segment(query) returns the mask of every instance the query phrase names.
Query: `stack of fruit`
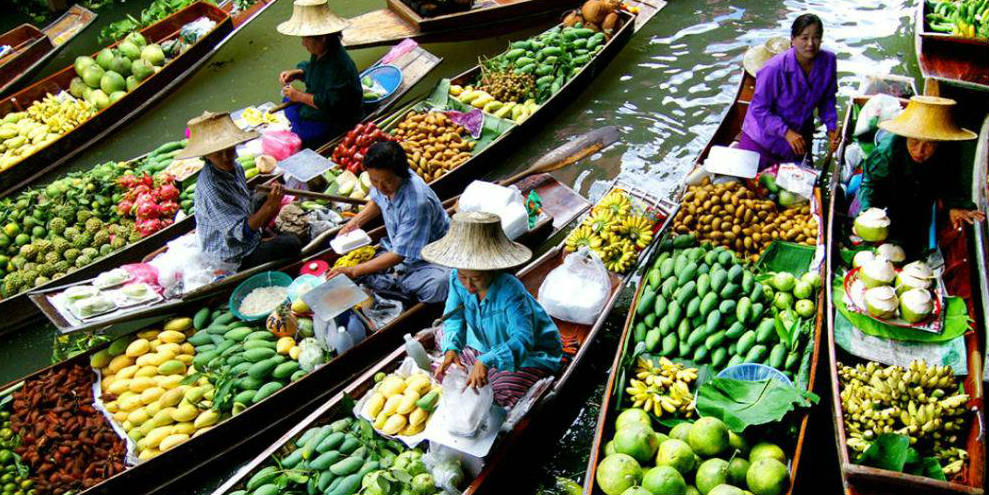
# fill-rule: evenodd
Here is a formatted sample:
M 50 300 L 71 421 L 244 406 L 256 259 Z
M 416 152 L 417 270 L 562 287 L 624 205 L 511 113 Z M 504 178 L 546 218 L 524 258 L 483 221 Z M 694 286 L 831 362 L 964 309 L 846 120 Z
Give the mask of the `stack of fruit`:
M 367 261 L 373 258 L 376 253 L 376 248 L 373 246 L 365 246 L 356 249 L 339 258 L 335 261 L 333 266 L 334 268 L 355 266 L 359 264 Z
M 674 232 L 681 234 L 693 233 L 701 240 L 729 248 L 753 261 L 776 239 L 810 245 L 815 245 L 818 233 L 818 221 L 811 213 L 808 203 L 780 210 L 773 201 L 759 198 L 757 193 L 739 182 L 712 184 L 707 176 L 700 184 L 689 186 L 682 200 L 681 209 L 674 222 Z
M 793 309 L 799 317 L 807 319 L 814 318 L 816 311 L 816 305 L 814 301 L 821 286 L 821 278 L 817 272 L 806 272 L 797 277 L 788 272 L 769 273 L 771 277 L 767 281 L 768 285 L 775 290 L 772 296 L 773 307 L 780 311 Z
M 124 218 L 134 218 L 135 228 L 143 237 L 147 237 L 172 224 L 179 207 L 178 202 L 180 193 L 171 175 L 163 175 L 154 180 L 149 174 L 139 177 L 127 174 L 119 179 L 118 183 L 124 191 L 123 198 L 117 203 L 117 213 Z
M 60 98 L 48 93 L 43 99 L 34 102 L 25 111 L 7 113 L 3 118 L 0 129 L 0 171 L 7 169 L 72 129 L 90 117 L 96 110 L 90 103 L 72 98 Z
M 875 362 L 848 366 L 838 363 L 838 375 L 841 385 L 840 396 L 842 403 L 844 425 L 848 432 L 847 446 L 855 452 L 863 452 L 882 434 L 896 434 L 909 436 L 909 442 L 922 457 L 933 456 L 938 460 L 945 475 L 952 476 L 961 472 L 969 453 L 959 446 L 965 442 L 961 433 L 966 425 L 968 395 L 961 391 L 960 385 L 950 366 L 928 365 L 924 360 L 912 361 L 908 368 L 897 366 L 883 366 Z
M 615 436 L 604 447 L 605 458 L 597 465 L 596 481 L 599 488 L 607 495 L 659 495 L 672 494 L 741 495 L 748 493 L 759 495 L 780 495 L 786 491 L 789 479 L 786 456 L 781 448 L 771 443 L 759 442 L 750 449 L 747 440 L 742 436 L 730 431 L 721 420 L 710 417 L 701 418 L 694 422 L 679 423 L 667 434 L 654 432 L 649 414 L 642 410 L 633 408 L 620 413 L 615 422 Z
M 620 189 L 614 189 L 602 198 L 578 227 L 571 232 L 565 243 L 566 250 L 572 252 L 581 247 L 588 247 L 600 256 L 607 269 L 616 273 L 625 273 L 635 265 L 640 251 L 650 244 L 653 238 L 656 219 L 650 211 L 633 202 L 633 198 L 626 192 Z
M 470 86 L 463 87 L 458 85 L 450 85 L 450 95 L 456 98 L 461 103 L 472 106 L 500 118 L 509 119 L 519 123 L 523 122 L 540 107 L 533 98 L 524 98 L 518 101 L 507 101 L 500 100 L 483 89 Z
M 96 59 L 86 56 L 76 57 L 74 66 L 77 76 L 73 78 L 68 89 L 72 96 L 83 99 L 100 111 L 114 103 L 138 86 L 141 82 L 155 73 L 166 63 L 165 55 L 160 44 L 149 44 L 140 33 L 132 32 L 115 48 L 105 48 L 97 54 Z
M 393 137 L 381 130 L 376 124 L 372 123 L 360 123 L 353 129 L 347 132 L 343 139 L 334 149 L 331 155 L 331 160 L 336 164 L 355 175 L 359 174 L 363 171 L 362 160 L 368 149 L 374 143 L 380 141 L 394 141 Z
M 12 432 L 10 421 L 11 412 L 7 401 L 3 401 L 0 405 L 0 480 L 3 484 L 3 494 L 29 493 L 34 484 L 33 480 L 24 475 L 24 469 L 19 457 L 13 450 L 19 446 L 19 437 Z
M 91 355 L 90 365 L 102 373 L 101 386 L 105 408 L 136 444 L 139 458 L 148 459 L 177 446 L 212 426 L 220 419 L 220 414 L 210 408 L 214 390 L 204 378 L 200 378 L 194 385 L 184 384 L 189 374 L 193 373 L 191 366 L 195 353 L 193 345 L 184 340 L 193 331 L 191 318 L 177 318 L 165 323 L 163 331 L 147 330 L 117 339 L 109 347 Z
M 737 261 L 732 252 L 722 246 L 711 249 L 699 246 L 691 247 L 695 242 L 691 236 L 681 236 L 673 240 L 671 246 L 678 249 L 661 252 L 644 280 L 645 286 L 636 307 L 633 338 L 637 342 L 644 342 L 648 351 L 663 356 L 688 359 L 698 364 L 710 364 L 716 371 L 735 364 L 751 362 L 762 363 L 778 369 L 792 377 L 801 365 L 812 332 L 806 331 L 806 325 L 789 325 L 788 341 L 781 340 L 772 308 L 785 311 L 792 302 L 794 296 L 782 292 L 774 297 L 772 289 L 756 280 L 757 275 Z M 820 279 L 813 274 L 807 275 L 805 281 L 797 282 L 791 273 L 778 275 L 786 283 L 780 286 L 793 291 L 798 283 L 802 292 L 820 287 Z M 792 315 L 780 316 L 783 322 Z
M 326 177 L 333 175 L 325 192 L 326 194 L 330 194 L 350 197 L 356 199 L 365 199 L 369 193 L 371 188 L 370 177 L 367 172 L 360 172 L 359 176 L 349 170 L 331 169 L 334 170 L 333 174 L 327 172 Z
M 406 152 L 409 165 L 424 181 L 432 182 L 471 158 L 476 142 L 469 135 L 464 127 L 454 122 L 445 113 L 433 111 L 422 113 L 414 111 L 408 113 L 392 132 Z
M 380 381 L 365 403 L 363 409 L 363 416 L 372 421 L 374 428 L 387 435 L 412 436 L 422 432 L 439 399 L 441 387 L 433 381 L 429 374 L 421 370 L 406 376 L 396 373 L 377 377 Z

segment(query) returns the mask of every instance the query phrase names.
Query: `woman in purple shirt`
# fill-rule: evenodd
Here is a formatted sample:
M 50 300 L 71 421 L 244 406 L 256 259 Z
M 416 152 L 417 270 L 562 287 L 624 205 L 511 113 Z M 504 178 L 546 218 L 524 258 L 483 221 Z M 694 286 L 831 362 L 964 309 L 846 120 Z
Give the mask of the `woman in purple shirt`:
M 769 60 L 757 73 L 755 91 L 744 121 L 738 147 L 760 153 L 760 169 L 775 163 L 800 162 L 809 151 L 814 128 L 814 109 L 827 128 L 831 150 L 835 149 L 839 141 L 836 107 L 836 56 L 831 52 L 821 49 L 823 25 L 819 17 L 813 14 L 803 14 L 794 21 L 791 28 L 791 48 Z

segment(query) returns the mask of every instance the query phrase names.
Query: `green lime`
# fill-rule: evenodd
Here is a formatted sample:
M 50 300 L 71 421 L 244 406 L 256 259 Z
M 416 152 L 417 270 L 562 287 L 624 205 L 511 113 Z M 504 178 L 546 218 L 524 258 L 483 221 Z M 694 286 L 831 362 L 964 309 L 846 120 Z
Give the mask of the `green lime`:
M 21 232 L 21 228 L 16 222 L 12 222 L 5 225 L 3 229 L 4 234 L 8 236 L 15 236 Z
M 47 233 L 44 227 L 40 226 L 36 226 L 32 228 L 32 236 L 36 238 L 44 238 L 47 234 Z
M 11 243 L 11 240 L 9 236 L 4 233 L 0 233 L 0 248 L 4 248 L 8 247 Z
M 15 238 L 15 244 L 18 246 L 22 246 L 28 244 L 31 240 L 29 235 L 22 233 L 18 234 Z
M 0 483 L 4 483 L 4 484 L 8 483 L 13 482 L 15 477 L 13 473 L 6 473 L 2 476 L 0 476 Z

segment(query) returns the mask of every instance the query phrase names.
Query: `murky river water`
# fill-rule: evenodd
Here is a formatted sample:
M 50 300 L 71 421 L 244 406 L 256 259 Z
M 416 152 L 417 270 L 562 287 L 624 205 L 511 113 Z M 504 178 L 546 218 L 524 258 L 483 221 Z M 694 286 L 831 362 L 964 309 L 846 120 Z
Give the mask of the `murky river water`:
M 622 131 L 622 142 L 582 163 L 557 173 L 559 178 L 586 195 L 599 194 L 607 182 L 617 177 L 661 194 L 669 194 L 711 136 L 732 98 L 741 73 L 740 62 L 746 48 L 775 35 L 787 35 L 791 20 L 807 10 L 821 15 L 825 25 L 825 48 L 837 52 L 840 93 L 849 95 L 857 84 L 856 73 L 890 73 L 914 77 L 919 75 L 912 45 L 911 14 L 914 0 L 718 1 L 672 0 L 624 49 L 582 94 L 520 149 L 504 157 L 503 165 L 488 175 L 495 178 L 522 168 L 562 141 L 599 125 L 617 125 Z M 240 32 L 204 68 L 144 116 L 127 125 L 100 146 L 81 154 L 72 168 L 135 156 L 180 135 L 186 121 L 204 110 L 230 110 L 278 97 L 277 73 L 305 57 L 299 41 L 278 35 L 273 27 L 291 13 L 291 1 L 281 1 Z M 535 435 L 521 451 L 528 452 L 506 478 L 505 488 L 513 493 L 530 493 L 551 484 L 554 475 L 582 478 L 603 388 L 628 303 L 627 297 L 610 315 L 608 334 L 596 344 L 591 366 L 564 399 L 554 422 Z M 810 466 L 798 481 L 798 494 L 839 491 L 827 397 L 822 397 L 805 452 Z M 16 378 L 44 366 L 49 358 L 52 329 L 40 324 L 0 343 L 0 381 Z M 477 56 L 496 53 L 510 40 L 526 37 L 542 27 L 530 27 L 502 36 L 469 42 L 428 44 L 427 48 L 445 60 L 413 93 L 426 92 L 438 78 L 455 74 L 475 64 Z M 102 13 L 97 23 L 64 50 L 46 71 L 51 72 L 70 63 L 76 55 L 96 51 L 100 47 L 94 37 L 101 26 L 127 12 L 138 12 L 145 2 L 135 0 Z M 210 472 L 169 493 L 203 492 L 254 454 L 265 438 L 220 461 Z M 341 15 L 350 16 L 383 6 L 382 0 L 334 1 L 330 3 Z M 367 66 L 386 51 L 387 47 L 351 51 L 358 66 Z M 821 392 L 827 388 L 825 373 L 818 373 Z

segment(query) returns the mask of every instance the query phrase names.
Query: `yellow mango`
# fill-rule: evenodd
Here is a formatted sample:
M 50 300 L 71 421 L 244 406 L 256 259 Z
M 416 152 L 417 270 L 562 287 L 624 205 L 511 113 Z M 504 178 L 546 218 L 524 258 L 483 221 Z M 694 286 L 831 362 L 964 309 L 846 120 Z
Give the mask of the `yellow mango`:
M 425 423 L 419 423 L 421 424 L 414 425 L 408 424 L 398 435 L 407 436 L 413 436 L 423 431 L 425 427 Z
M 200 429 L 205 428 L 211 426 L 216 423 L 220 417 L 219 413 L 211 409 L 201 412 L 196 418 L 193 423 L 196 429 Z
M 108 412 L 112 414 L 117 412 L 118 410 L 119 412 L 119 406 L 116 400 L 115 400 L 108 402 L 104 403 L 104 407 L 107 411 Z
M 136 377 L 132 379 L 131 378 L 130 383 L 129 390 L 133 392 L 139 393 L 149 388 L 156 386 L 155 380 L 149 377 Z
M 152 329 L 150 330 L 145 330 L 137 333 L 137 337 L 144 339 L 149 341 L 155 339 L 161 333 L 157 330 Z
M 119 408 L 120 412 L 129 412 L 142 406 L 143 404 L 139 395 L 135 393 L 126 392 L 118 398 Z
M 127 411 L 117 411 L 119 412 L 113 414 L 113 417 L 116 422 L 121 423 L 127 419 L 128 413 Z
M 183 332 L 192 326 L 193 322 L 191 318 L 187 317 L 181 317 L 170 320 L 165 324 L 164 329 L 166 331 L 179 332 Z
M 412 412 L 416 407 L 415 403 L 419 400 L 420 396 L 415 390 L 406 390 L 401 399 L 397 408 L 396 412 L 400 414 L 406 415 Z
M 298 345 L 294 346 L 290 349 L 288 354 L 291 359 L 297 361 L 301 352 L 301 348 Z
M 139 368 L 135 374 L 135 377 L 153 377 L 157 376 L 157 366 L 144 365 Z
M 385 424 L 381 429 L 382 432 L 388 435 L 394 435 L 399 433 L 407 424 L 407 419 L 404 415 L 397 414 L 389 416 Z
M 147 421 L 137 428 L 142 434 L 144 439 L 148 439 L 147 438 L 150 432 L 156 428 L 154 424 L 151 421 Z
M 385 424 L 389 417 L 389 416 L 382 411 L 378 413 L 374 420 L 373 424 L 372 424 L 374 428 L 379 430 L 383 428 Z
M 180 354 L 193 355 L 195 354 L 195 347 L 191 343 L 187 342 L 183 342 L 180 346 Z
M 127 416 L 127 421 L 136 426 L 140 426 L 151 417 L 143 408 L 141 409 L 137 409 L 131 412 Z
M 173 407 L 180 403 L 184 396 L 185 390 L 182 386 L 168 390 L 162 394 L 158 401 L 163 407 Z
M 135 426 L 128 420 L 126 420 L 122 422 L 120 426 L 126 431 L 130 431 Z
M 164 407 L 168 407 L 169 406 L 164 406 L 159 402 L 161 401 L 157 401 L 147 405 L 143 408 L 147 413 L 148 415 L 153 417 L 156 414 Z
M 139 442 L 143 439 L 144 435 L 142 431 L 136 427 L 128 430 L 128 437 L 135 442 Z
M 114 376 L 118 379 L 123 378 L 130 378 L 134 377 L 139 368 L 137 365 L 130 365 L 123 368 L 116 372 Z
M 200 428 L 196 430 L 196 432 L 192 434 L 192 438 L 198 437 L 199 436 L 212 429 L 214 427 L 210 426 Z
M 144 390 L 141 394 L 141 399 L 142 403 L 146 405 L 158 400 L 165 391 L 165 388 L 155 386 Z
M 192 421 L 198 416 L 199 410 L 191 404 L 187 402 L 181 402 L 177 407 L 173 408 L 171 416 L 174 421 L 178 423 Z
M 149 353 L 152 353 L 156 351 L 158 347 L 162 342 L 157 339 L 153 339 L 149 341 Z
M 166 407 L 168 408 L 163 408 L 157 412 L 151 420 L 152 424 L 156 426 L 164 426 L 169 425 L 175 422 L 172 416 L 176 409 L 175 407 Z
M 129 390 L 130 384 L 131 379 L 120 379 L 112 382 L 112 384 L 108 387 L 107 391 L 113 395 L 119 396 L 123 393 Z
M 103 392 L 108 392 L 110 385 L 116 381 L 116 375 L 110 375 L 108 376 L 104 376 L 100 381 L 100 387 Z
M 182 375 L 172 375 L 164 376 L 160 375 L 153 378 L 159 383 L 157 384 L 167 390 L 175 388 L 180 386 L 181 382 L 186 378 Z
M 138 453 L 139 453 L 139 457 L 146 451 L 151 451 L 147 446 L 147 440 L 146 436 L 142 432 L 140 440 L 135 440 Z M 139 431 L 135 430 L 135 432 L 140 433 Z
M 172 434 L 162 440 L 159 446 L 159 450 L 163 452 L 168 450 L 186 441 L 190 438 L 190 434 Z
M 365 404 L 364 415 L 370 418 L 374 418 L 381 412 L 386 401 L 385 397 L 381 393 L 375 392 L 372 395 Z
M 157 449 L 145 449 L 141 450 L 138 456 L 140 460 L 148 460 L 160 454 L 160 451 Z
M 161 441 L 170 435 L 172 430 L 172 426 L 159 426 L 161 427 L 156 427 L 146 434 L 144 438 L 145 442 L 147 448 L 157 448 Z
M 292 337 L 286 336 L 278 339 L 276 343 L 276 353 L 284 355 L 288 355 L 291 348 L 295 346 L 295 341 Z
M 164 349 L 172 353 L 173 357 L 181 353 L 182 346 L 178 343 L 163 343 L 158 346 L 157 352 L 161 353 Z
M 192 422 L 184 422 L 173 425 L 172 434 L 182 434 L 191 435 L 197 430 Z
M 168 326 L 166 324 L 166 330 L 160 333 L 158 337 L 162 342 L 169 343 L 179 344 L 185 341 L 185 335 L 180 331 L 167 329 Z
M 187 368 L 191 365 L 194 359 L 194 355 L 190 354 L 186 354 L 182 353 L 184 354 L 179 354 L 174 357 L 174 360 L 181 362 L 187 366 Z
M 132 358 L 136 358 L 150 352 L 150 343 L 148 339 L 142 338 L 138 338 L 130 343 L 127 347 L 124 355 Z
M 385 397 L 390 398 L 390 397 L 404 392 L 406 385 L 403 379 L 394 375 L 390 375 L 383 380 L 380 385 L 379 390 Z
M 174 354 L 166 349 L 156 352 L 143 355 L 137 359 L 137 364 L 143 366 L 157 366 L 173 358 Z
M 409 415 L 409 422 L 410 426 L 419 425 L 425 423 L 429 416 L 429 413 L 424 410 L 420 408 L 416 407 Z
M 107 368 L 110 373 L 115 374 L 122 369 L 135 363 L 132 358 L 124 354 L 117 356 L 113 358 Z
M 194 404 L 200 401 L 207 390 L 206 386 L 201 386 L 197 387 L 191 387 L 187 389 L 184 395 L 185 399 L 190 403 Z
M 421 373 L 415 373 L 406 380 L 407 387 L 406 388 L 406 392 L 407 394 L 410 388 L 420 395 L 420 397 L 430 390 L 432 383 L 428 375 Z
M 404 396 L 402 395 L 393 395 L 388 397 L 381 411 L 383 413 L 389 416 L 395 414 Z

